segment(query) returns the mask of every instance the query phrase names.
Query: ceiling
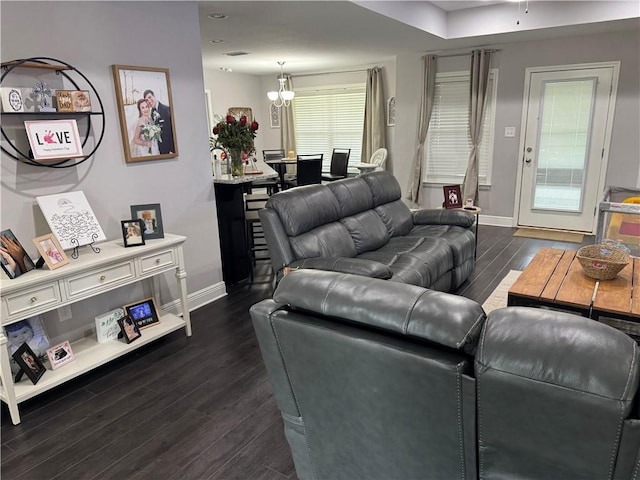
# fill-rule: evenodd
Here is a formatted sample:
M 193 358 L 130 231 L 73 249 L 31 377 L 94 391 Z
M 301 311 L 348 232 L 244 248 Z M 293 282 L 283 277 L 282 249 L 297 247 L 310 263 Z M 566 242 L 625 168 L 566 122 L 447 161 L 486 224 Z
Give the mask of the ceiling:
M 640 28 L 640 4 L 637 0 L 615 1 L 529 1 L 529 14 L 524 13 L 526 2 L 481 0 L 471 1 L 347 1 L 202 1 L 198 2 L 204 67 L 208 69 L 229 69 L 234 72 L 257 75 L 279 73 L 278 61 L 285 61 L 284 71 L 290 73 L 329 72 L 372 65 L 405 54 L 461 49 L 470 47 L 619 30 Z M 214 12 L 226 15 L 223 19 L 208 18 Z M 246 56 L 227 56 L 231 52 L 247 52 Z

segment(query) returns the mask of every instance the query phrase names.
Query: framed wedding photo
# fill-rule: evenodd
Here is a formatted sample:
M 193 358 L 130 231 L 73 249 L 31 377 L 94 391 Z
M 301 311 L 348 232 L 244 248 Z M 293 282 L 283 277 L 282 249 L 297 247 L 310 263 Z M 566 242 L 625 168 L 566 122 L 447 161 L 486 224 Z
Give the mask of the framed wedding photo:
M 153 300 L 153 298 L 148 298 L 138 302 L 123 306 L 125 311 L 135 322 L 137 326 L 141 329 L 155 325 L 160 323 L 159 316 Z
M 121 225 L 124 247 L 131 247 L 136 246 L 145 245 L 145 240 L 143 234 L 144 225 L 142 220 L 136 219 L 132 219 L 128 220 L 122 220 Z
M 169 70 L 162 68 L 115 65 L 112 66 L 125 160 L 127 163 L 163 159 L 173 158 L 178 156 Z
M 443 186 L 444 198 L 444 207 L 447 209 L 462 208 L 462 204 L 461 185 L 449 185 L 447 186 Z
M 35 385 L 44 374 L 46 370 L 45 366 L 43 364 L 34 353 L 27 343 L 23 343 L 12 355 L 13 358 L 19 366 L 22 371 L 31 381 Z
M 151 239 L 164 238 L 164 234 L 160 204 L 147 204 L 143 205 L 130 205 L 132 219 L 133 218 L 142 220 L 143 224 L 143 236 L 145 239 Z
M 35 246 L 49 268 L 51 270 L 58 268 L 68 263 L 69 259 L 65 254 L 61 244 L 53 234 L 47 234 L 33 239 Z

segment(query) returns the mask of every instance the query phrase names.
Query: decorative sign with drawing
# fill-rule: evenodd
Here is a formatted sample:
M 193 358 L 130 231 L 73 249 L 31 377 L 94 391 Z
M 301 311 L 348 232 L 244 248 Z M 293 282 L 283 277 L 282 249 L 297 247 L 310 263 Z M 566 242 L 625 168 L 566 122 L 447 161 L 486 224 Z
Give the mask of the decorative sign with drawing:
M 90 244 L 97 241 L 104 241 L 106 237 L 97 220 L 83 192 L 79 191 L 38 197 L 36 199 L 54 235 L 58 238 L 63 249 L 67 249 Z

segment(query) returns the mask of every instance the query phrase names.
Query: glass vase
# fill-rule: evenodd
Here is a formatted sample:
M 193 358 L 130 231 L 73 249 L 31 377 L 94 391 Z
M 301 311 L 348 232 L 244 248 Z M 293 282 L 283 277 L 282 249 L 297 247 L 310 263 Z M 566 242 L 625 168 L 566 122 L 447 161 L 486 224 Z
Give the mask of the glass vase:
M 229 149 L 228 152 L 231 158 L 230 162 L 231 168 L 231 172 L 232 176 L 244 176 L 244 170 L 242 158 L 242 151 L 239 149 Z

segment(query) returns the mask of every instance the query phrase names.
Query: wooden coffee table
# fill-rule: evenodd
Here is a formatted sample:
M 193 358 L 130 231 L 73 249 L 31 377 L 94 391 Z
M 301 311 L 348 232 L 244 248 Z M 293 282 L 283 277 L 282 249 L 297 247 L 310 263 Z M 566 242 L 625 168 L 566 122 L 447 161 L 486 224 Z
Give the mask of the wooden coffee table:
M 508 292 L 508 306 L 544 306 L 576 312 L 584 316 L 597 320 L 601 315 L 615 319 L 640 323 L 640 258 L 635 258 L 612 280 L 598 281 L 587 276 L 575 257 L 577 252 L 550 248 L 541 248 Z

